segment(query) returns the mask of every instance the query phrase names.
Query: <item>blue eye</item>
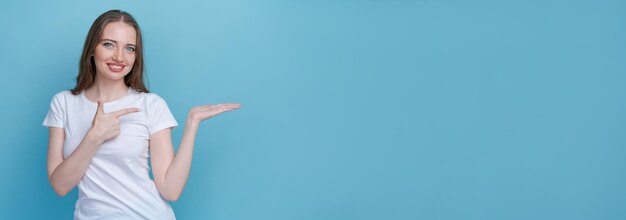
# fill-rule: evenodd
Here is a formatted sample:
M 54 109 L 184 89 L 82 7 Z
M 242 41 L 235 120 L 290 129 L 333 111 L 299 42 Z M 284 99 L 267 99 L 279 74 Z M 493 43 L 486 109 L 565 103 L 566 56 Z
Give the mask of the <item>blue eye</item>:
M 103 46 L 107 48 L 109 48 L 113 47 L 113 44 L 109 42 L 105 42 L 104 44 L 103 42 Z
M 127 47 L 127 49 L 126 47 L 127 51 L 131 52 L 135 52 L 136 49 L 133 47 Z

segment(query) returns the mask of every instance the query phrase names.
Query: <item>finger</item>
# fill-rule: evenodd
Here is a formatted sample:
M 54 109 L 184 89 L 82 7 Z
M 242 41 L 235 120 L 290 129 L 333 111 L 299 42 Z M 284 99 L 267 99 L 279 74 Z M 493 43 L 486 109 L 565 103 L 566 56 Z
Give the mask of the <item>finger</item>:
M 239 104 L 235 104 L 230 103 L 226 104 L 221 104 L 220 108 L 221 106 L 221 108 L 234 109 L 240 108 L 241 105 Z
M 204 121 L 204 119 L 205 119 L 214 117 L 224 113 L 230 111 L 229 109 L 221 109 L 211 112 L 203 112 L 200 114 Z
M 223 107 L 230 108 L 240 108 L 241 106 L 240 104 L 232 103 L 224 103 L 220 104 L 211 104 L 203 105 L 198 108 L 200 110 L 209 110 L 213 108 L 225 108 Z
M 240 107 L 241 105 L 237 103 L 227 103 L 223 105 L 229 106 Z
M 232 103 L 222 103 L 224 104 L 219 104 L 215 105 L 215 107 L 220 108 L 240 108 L 241 105 L 240 104 Z
M 100 114 L 104 114 L 103 108 L 103 104 L 101 99 L 98 99 L 97 104 L 97 110 L 96 115 Z
M 110 113 L 117 117 L 120 117 L 124 115 L 141 111 L 141 109 L 137 108 L 126 108 L 128 109 L 117 110 L 119 111 L 112 112 Z
M 217 114 L 221 114 L 225 112 L 228 112 L 233 110 L 235 109 L 229 108 L 223 108 L 219 110 L 216 114 L 217 116 Z

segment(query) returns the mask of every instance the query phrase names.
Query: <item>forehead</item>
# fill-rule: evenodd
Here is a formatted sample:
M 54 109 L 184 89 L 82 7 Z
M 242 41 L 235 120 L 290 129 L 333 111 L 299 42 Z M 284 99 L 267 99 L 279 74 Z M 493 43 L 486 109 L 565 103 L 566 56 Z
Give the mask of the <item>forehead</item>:
M 106 25 L 104 29 L 102 34 L 101 39 L 108 39 L 116 41 L 123 44 L 136 44 L 136 33 L 135 29 L 131 26 L 123 22 L 113 22 Z

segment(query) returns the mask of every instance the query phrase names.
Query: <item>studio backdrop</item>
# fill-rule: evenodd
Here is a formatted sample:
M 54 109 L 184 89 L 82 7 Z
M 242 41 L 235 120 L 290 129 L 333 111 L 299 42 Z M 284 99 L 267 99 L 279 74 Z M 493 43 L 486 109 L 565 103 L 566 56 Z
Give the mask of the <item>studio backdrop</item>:
M 229 102 L 242 103 L 242 108 L 204 121 L 198 133 L 191 175 L 181 198 L 171 204 L 179 219 L 333 220 L 354 219 L 626 219 L 626 23 L 626 2 L 613 0 L 471 1 L 449 0 L 314 0 L 104 1 L 32 1 L 4 0 L 0 5 L 0 205 L 0 219 L 72 219 L 77 194 L 76 189 L 63 198 L 56 195 L 48 183 L 46 168 L 48 130 L 41 125 L 54 93 L 73 88 L 78 69 L 78 61 L 88 29 L 97 16 L 110 9 L 124 9 L 135 17 L 143 30 L 148 88 L 165 99 L 179 124 L 184 124 L 189 108 L 196 105 Z M 183 126 L 173 129 L 173 142 L 178 147 Z

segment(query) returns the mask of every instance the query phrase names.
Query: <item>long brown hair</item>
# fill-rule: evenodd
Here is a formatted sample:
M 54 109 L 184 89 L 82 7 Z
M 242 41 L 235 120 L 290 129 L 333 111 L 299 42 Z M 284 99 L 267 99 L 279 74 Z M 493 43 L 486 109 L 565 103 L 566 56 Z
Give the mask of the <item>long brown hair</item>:
M 72 94 L 77 95 L 84 90 L 90 87 L 94 84 L 96 75 L 96 67 L 92 56 L 96 46 L 100 43 L 105 26 L 112 22 L 123 22 L 133 27 L 136 32 L 136 47 L 135 54 L 136 56 L 134 64 L 130 72 L 123 78 L 126 85 L 138 91 L 147 93 L 149 92 L 143 81 L 144 73 L 144 63 L 142 37 L 140 29 L 137 22 L 129 13 L 119 10 L 110 10 L 99 16 L 94 22 L 88 32 L 79 64 L 79 72 L 76 79 L 77 83 L 75 88 L 71 90 Z

